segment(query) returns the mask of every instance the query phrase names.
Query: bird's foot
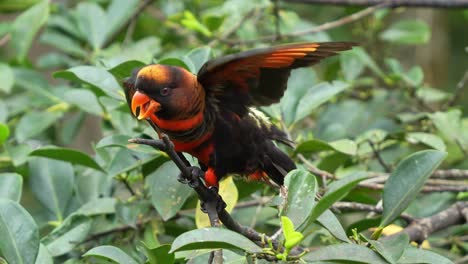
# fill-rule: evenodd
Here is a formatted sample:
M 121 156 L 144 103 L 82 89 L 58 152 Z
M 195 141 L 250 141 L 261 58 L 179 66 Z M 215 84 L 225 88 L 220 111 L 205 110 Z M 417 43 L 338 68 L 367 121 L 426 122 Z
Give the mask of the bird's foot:
M 220 212 L 225 209 L 227 205 L 219 194 L 219 190 L 218 187 L 212 186 L 211 186 L 207 188 L 211 195 L 210 196 L 211 199 L 208 201 L 201 201 L 201 210 L 205 213 L 209 213 L 210 208 L 215 208 L 216 212 Z
M 178 176 L 178 181 L 184 184 L 188 184 L 191 188 L 194 188 L 199 187 L 200 182 L 199 178 L 204 178 L 204 173 L 199 167 L 195 166 L 190 166 L 188 168 L 191 174 L 191 177 L 189 178 L 185 177 L 183 173 L 180 173 Z

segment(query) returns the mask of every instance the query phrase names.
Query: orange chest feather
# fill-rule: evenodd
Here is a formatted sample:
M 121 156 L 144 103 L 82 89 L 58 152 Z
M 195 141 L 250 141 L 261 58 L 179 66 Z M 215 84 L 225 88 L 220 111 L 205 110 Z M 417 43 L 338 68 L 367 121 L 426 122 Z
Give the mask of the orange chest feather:
M 179 120 L 167 120 L 158 118 L 155 114 L 154 116 L 154 114 L 150 116 L 151 120 L 160 128 L 164 130 L 175 131 L 180 131 L 189 130 L 197 126 L 203 121 L 203 116 L 204 118 L 203 112 L 199 112 L 199 113 L 192 117 L 187 119 Z

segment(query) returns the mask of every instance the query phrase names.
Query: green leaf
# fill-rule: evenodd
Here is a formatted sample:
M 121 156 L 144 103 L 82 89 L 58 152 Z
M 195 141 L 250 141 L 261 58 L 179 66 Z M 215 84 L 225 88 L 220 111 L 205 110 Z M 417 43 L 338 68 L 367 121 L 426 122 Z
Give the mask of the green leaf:
M 160 153 L 159 151 L 149 146 L 144 145 L 140 144 L 130 143 L 127 141 L 132 138 L 126 135 L 114 134 L 109 136 L 108 136 L 101 139 L 96 146 L 96 148 L 100 148 L 117 147 L 125 148 L 130 150 L 140 152 L 154 154 Z
M 105 27 L 107 28 L 105 33 L 104 40 L 107 41 L 123 27 L 128 22 L 131 17 L 135 12 L 137 10 L 139 1 L 137 0 L 113 0 L 109 6 L 107 10 Z
M 316 108 L 332 98 L 332 97 L 350 87 L 348 83 L 337 81 L 330 83 L 320 83 L 316 85 L 309 89 L 309 90 L 299 102 L 295 115 L 294 122 L 296 122 L 306 117 L 312 113 Z
M 15 146 L 11 145 L 12 144 L 5 143 L 4 145 L 6 150 L 8 154 L 11 158 L 14 166 L 17 167 L 25 163 L 27 160 L 32 149 L 28 144 L 22 143 Z
M 416 87 L 422 84 L 424 78 L 424 74 L 422 69 L 420 66 L 416 66 L 412 68 L 409 71 L 403 75 L 405 81 L 411 86 Z
M 440 164 L 446 156 L 447 154 L 444 152 L 433 150 L 425 150 L 413 154 L 407 157 L 398 164 L 396 168 L 391 174 L 384 187 L 383 194 L 383 208 L 382 221 L 379 227 L 384 227 L 391 223 L 406 209 L 410 202 L 414 200 L 419 191 L 423 186 L 427 179 Z
M 120 249 L 116 247 L 112 246 L 108 246 L 104 245 L 106 246 L 99 246 L 92 249 L 83 254 L 84 257 L 89 257 L 91 256 L 105 259 L 110 260 L 116 263 L 134 264 L 138 264 L 138 262 L 123 251 Z
M 41 243 L 40 245 L 38 254 L 36 259 L 35 264 L 54 264 L 53 259 L 53 258 L 50 254 L 47 248 Z
M 64 94 L 64 100 L 69 103 L 74 105 L 86 112 L 100 116 L 103 115 L 103 111 L 94 93 L 88 90 L 84 89 L 68 89 Z
M 296 169 L 288 173 L 285 178 L 284 184 L 288 189 L 287 198 L 287 202 L 282 210 L 281 215 L 287 216 L 292 221 L 293 225 L 298 227 L 306 220 L 315 204 L 315 196 L 318 188 L 315 176 L 304 170 Z
M 61 33 L 51 30 L 47 30 L 41 34 L 40 41 L 45 44 L 47 44 L 59 49 L 65 53 L 82 58 L 85 58 L 87 55 L 84 49 L 80 46 L 79 42 L 78 42 L 71 37 Z
M 445 257 L 438 254 L 437 253 L 422 249 L 419 249 L 411 246 L 406 248 L 401 257 L 398 261 L 399 264 L 411 264 L 415 263 L 430 264 L 453 264 L 453 262 Z
M 171 252 L 174 252 L 186 250 L 207 249 L 219 248 L 226 249 L 240 249 L 252 253 L 262 252 L 262 249 L 254 243 L 245 237 L 235 232 L 226 229 L 216 228 L 204 228 L 186 232 L 178 236 L 174 241 L 171 247 Z
M 351 51 L 340 53 L 340 59 L 341 69 L 343 73 L 345 80 L 350 81 L 352 81 L 356 79 L 362 73 L 365 68 L 366 65 L 364 64 L 363 60 L 359 58 L 357 52 L 353 50 Z
M 343 227 L 337 218 L 330 210 L 325 210 L 316 220 L 318 224 L 319 224 L 326 229 L 336 238 L 344 242 L 351 243 Z
M 147 258 L 148 258 L 149 264 L 173 264 L 175 260 L 175 254 L 173 253 L 169 253 L 170 249 L 171 249 L 171 245 L 163 245 L 153 248 L 148 248 L 144 243 L 143 246 L 144 252 Z
M 391 25 L 388 29 L 381 33 L 380 38 L 387 41 L 399 44 L 410 44 L 414 45 L 427 43 L 429 41 L 431 33 L 430 29 L 427 24 L 423 21 L 419 20 L 399 20 Z
M 426 133 L 422 132 L 414 132 L 406 134 L 406 140 L 410 143 L 414 144 L 421 143 L 425 145 L 433 148 L 440 151 L 446 151 L 446 147 L 445 144 L 441 138 L 433 134 Z
M 210 30 L 204 25 L 199 21 L 197 19 L 190 11 L 185 11 L 183 14 L 183 19 L 181 20 L 181 24 L 187 28 L 196 32 L 198 32 L 206 36 L 206 37 L 210 37 L 212 34 Z
M 11 39 L 9 45 L 13 53 L 14 58 L 20 62 L 24 61 L 30 48 L 36 34 L 42 26 L 47 21 L 49 14 L 49 1 L 43 0 L 38 3 L 27 10 L 17 17 L 14 22 L 11 31 Z
M 80 165 L 99 170 L 103 171 L 103 169 L 90 157 L 86 154 L 79 151 L 73 149 L 56 147 L 52 146 L 44 147 L 35 150 L 30 153 L 30 156 L 35 156 L 48 158 L 68 162 L 76 165 Z
M 347 80 L 352 80 L 358 76 L 362 71 L 362 65 L 368 68 L 377 75 L 382 78 L 386 77 L 384 73 L 378 65 L 362 47 L 353 47 L 353 49 L 346 52 L 340 55 L 342 64 L 341 63 L 341 68 Z
M 9 137 L 10 133 L 9 127 L 6 124 L 0 123 L 0 145 L 2 145 L 6 140 Z
M 291 72 L 291 76 L 288 80 L 288 87 L 280 101 L 281 111 L 281 116 L 286 124 L 289 125 L 293 124 L 295 119 L 298 106 L 300 101 L 306 94 L 311 86 L 316 83 L 317 79 L 315 72 L 307 68 L 298 69 Z
M 461 118 L 462 114 L 461 110 L 457 109 L 455 109 L 445 112 L 437 112 L 429 115 L 429 117 L 436 127 L 440 132 L 444 138 L 454 143 L 461 143 L 462 145 L 466 142 L 468 145 L 468 136 L 464 132 L 462 126 Z
M 109 71 L 119 82 L 126 78 L 131 76 L 132 71 L 137 68 L 139 68 L 145 66 L 145 63 L 139 61 L 133 60 L 129 61 L 127 61 L 119 64 L 110 69 Z
M 66 207 L 72 196 L 74 180 L 74 173 L 73 168 L 70 164 L 65 162 L 42 158 L 32 158 L 29 162 L 29 174 L 30 186 L 32 191 L 43 206 L 56 216 L 57 221 L 62 221 L 64 217 Z
M 0 63 L 0 92 L 6 93 L 6 94 L 10 93 L 14 83 L 14 74 L 11 68 L 8 64 L 2 63 Z
M 9 199 L 18 202 L 20 201 L 22 192 L 23 180 L 22 176 L 16 173 L 0 173 L 0 199 Z
M 66 79 L 72 81 L 76 81 L 90 85 L 100 90 L 106 94 L 111 97 L 119 100 L 124 101 L 124 95 L 120 85 L 116 80 L 112 74 L 101 68 L 93 66 L 77 66 L 67 70 L 55 72 L 53 75 L 56 78 L 61 78 Z
M 332 150 L 349 155 L 356 155 L 357 149 L 357 145 L 354 141 L 347 139 L 342 139 L 330 142 L 326 142 L 318 139 L 313 139 L 301 143 L 297 147 L 295 151 L 299 153 L 310 153 L 322 151 L 327 151 Z
M 302 259 L 309 262 L 322 261 L 344 261 L 347 263 L 354 262 L 358 263 L 381 264 L 389 264 L 385 261 L 379 255 L 370 249 L 364 246 L 353 244 L 340 244 L 338 245 L 334 245 L 322 247 L 316 251 L 311 252 L 306 254 Z
M 176 214 L 184 204 L 186 200 L 193 192 L 191 188 L 186 185 L 182 184 L 177 180 L 177 176 L 180 172 L 176 165 L 172 162 L 167 162 L 146 177 L 146 184 L 149 188 L 151 196 L 151 201 L 153 205 L 164 220 L 168 220 Z
M 91 229 L 92 225 L 92 221 L 89 217 L 81 215 L 71 215 L 73 216 L 68 218 L 63 223 L 44 238 L 40 241 L 46 246 L 50 254 L 55 257 L 65 254 L 69 252 L 79 245 L 88 235 Z
M 285 216 L 281 216 L 281 220 L 282 228 L 285 239 L 285 246 L 286 250 L 290 250 L 291 249 L 301 242 L 304 237 L 301 233 L 294 230 L 294 226 L 292 222 L 289 218 Z
M 82 35 L 86 37 L 88 42 L 94 50 L 99 50 L 103 45 L 105 41 L 106 34 L 108 30 L 105 22 L 106 20 L 106 14 L 102 8 L 98 4 L 90 2 L 82 2 L 78 4 L 76 11 L 76 15 L 79 29 L 81 31 Z
M 300 230 L 302 230 L 312 223 L 324 212 L 329 208 L 337 201 L 343 198 L 361 181 L 367 178 L 367 174 L 362 172 L 356 172 L 352 174 L 347 176 L 340 180 L 336 181 L 329 185 L 329 189 L 313 208 L 309 216 L 305 222 L 301 225 Z
M 36 259 L 39 249 L 39 233 L 38 228 L 34 220 L 24 208 L 12 200 L 0 199 L 0 251 L 8 263 L 25 264 L 34 263 Z
M 199 47 L 201 48 L 196 48 L 190 51 L 186 56 L 191 62 L 194 67 L 191 71 L 192 72 L 197 73 L 202 66 L 202 65 L 210 59 L 211 52 L 211 48 L 209 47 Z
M 368 241 L 382 257 L 386 259 L 390 263 L 394 264 L 401 257 L 404 252 L 405 248 L 407 248 L 409 244 L 409 237 L 406 233 L 402 233 L 397 235 L 386 238 L 382 240 L 377 241 L 373 240 L 368 240 Z
M 23 142 L 25 140 L 36 136 L 55 123 L 62 115 L 61 113 L 53 112 L 29 112 L 22 116 L 18 123 L 18 124 L 15 130 L 15 134 L 16 138 L 19 142 Z

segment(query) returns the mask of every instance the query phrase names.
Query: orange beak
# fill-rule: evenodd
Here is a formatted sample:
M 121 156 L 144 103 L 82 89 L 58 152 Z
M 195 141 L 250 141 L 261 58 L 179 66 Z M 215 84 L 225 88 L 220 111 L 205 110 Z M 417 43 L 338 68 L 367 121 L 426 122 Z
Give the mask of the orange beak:
M 160 110 L 161 106 L 159 103 L 151 99 L 151 98 L 144 94 L 138 91 L 136 91 L 132 98 L 131 105 L 131 109 L 134 116 L 136 116 L 138 120 L 146 119 L 148 117 L 152 114 Z M 137 110 L 139 107 L 139 113 L 137 117 L 137 111 Z

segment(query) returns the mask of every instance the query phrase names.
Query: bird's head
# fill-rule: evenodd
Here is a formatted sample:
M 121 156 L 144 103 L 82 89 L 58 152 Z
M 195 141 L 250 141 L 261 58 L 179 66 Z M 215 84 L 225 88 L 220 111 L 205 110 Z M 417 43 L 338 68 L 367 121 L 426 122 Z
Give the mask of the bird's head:
M 205 93 L 203 88 L 198 82 L 196 76 L 181 67 L 157 64 L 153 64 L 135 70 L 130 78 L 126 79 L 124 83 L 126 91 L 127 100 L 133 114 L 140 120 L 150 118 L 154 115 L 161 119 L 170 120 L 182 119 L 189 115 L 195 111 L 194 107 L 201 105 L 205 97 Z

